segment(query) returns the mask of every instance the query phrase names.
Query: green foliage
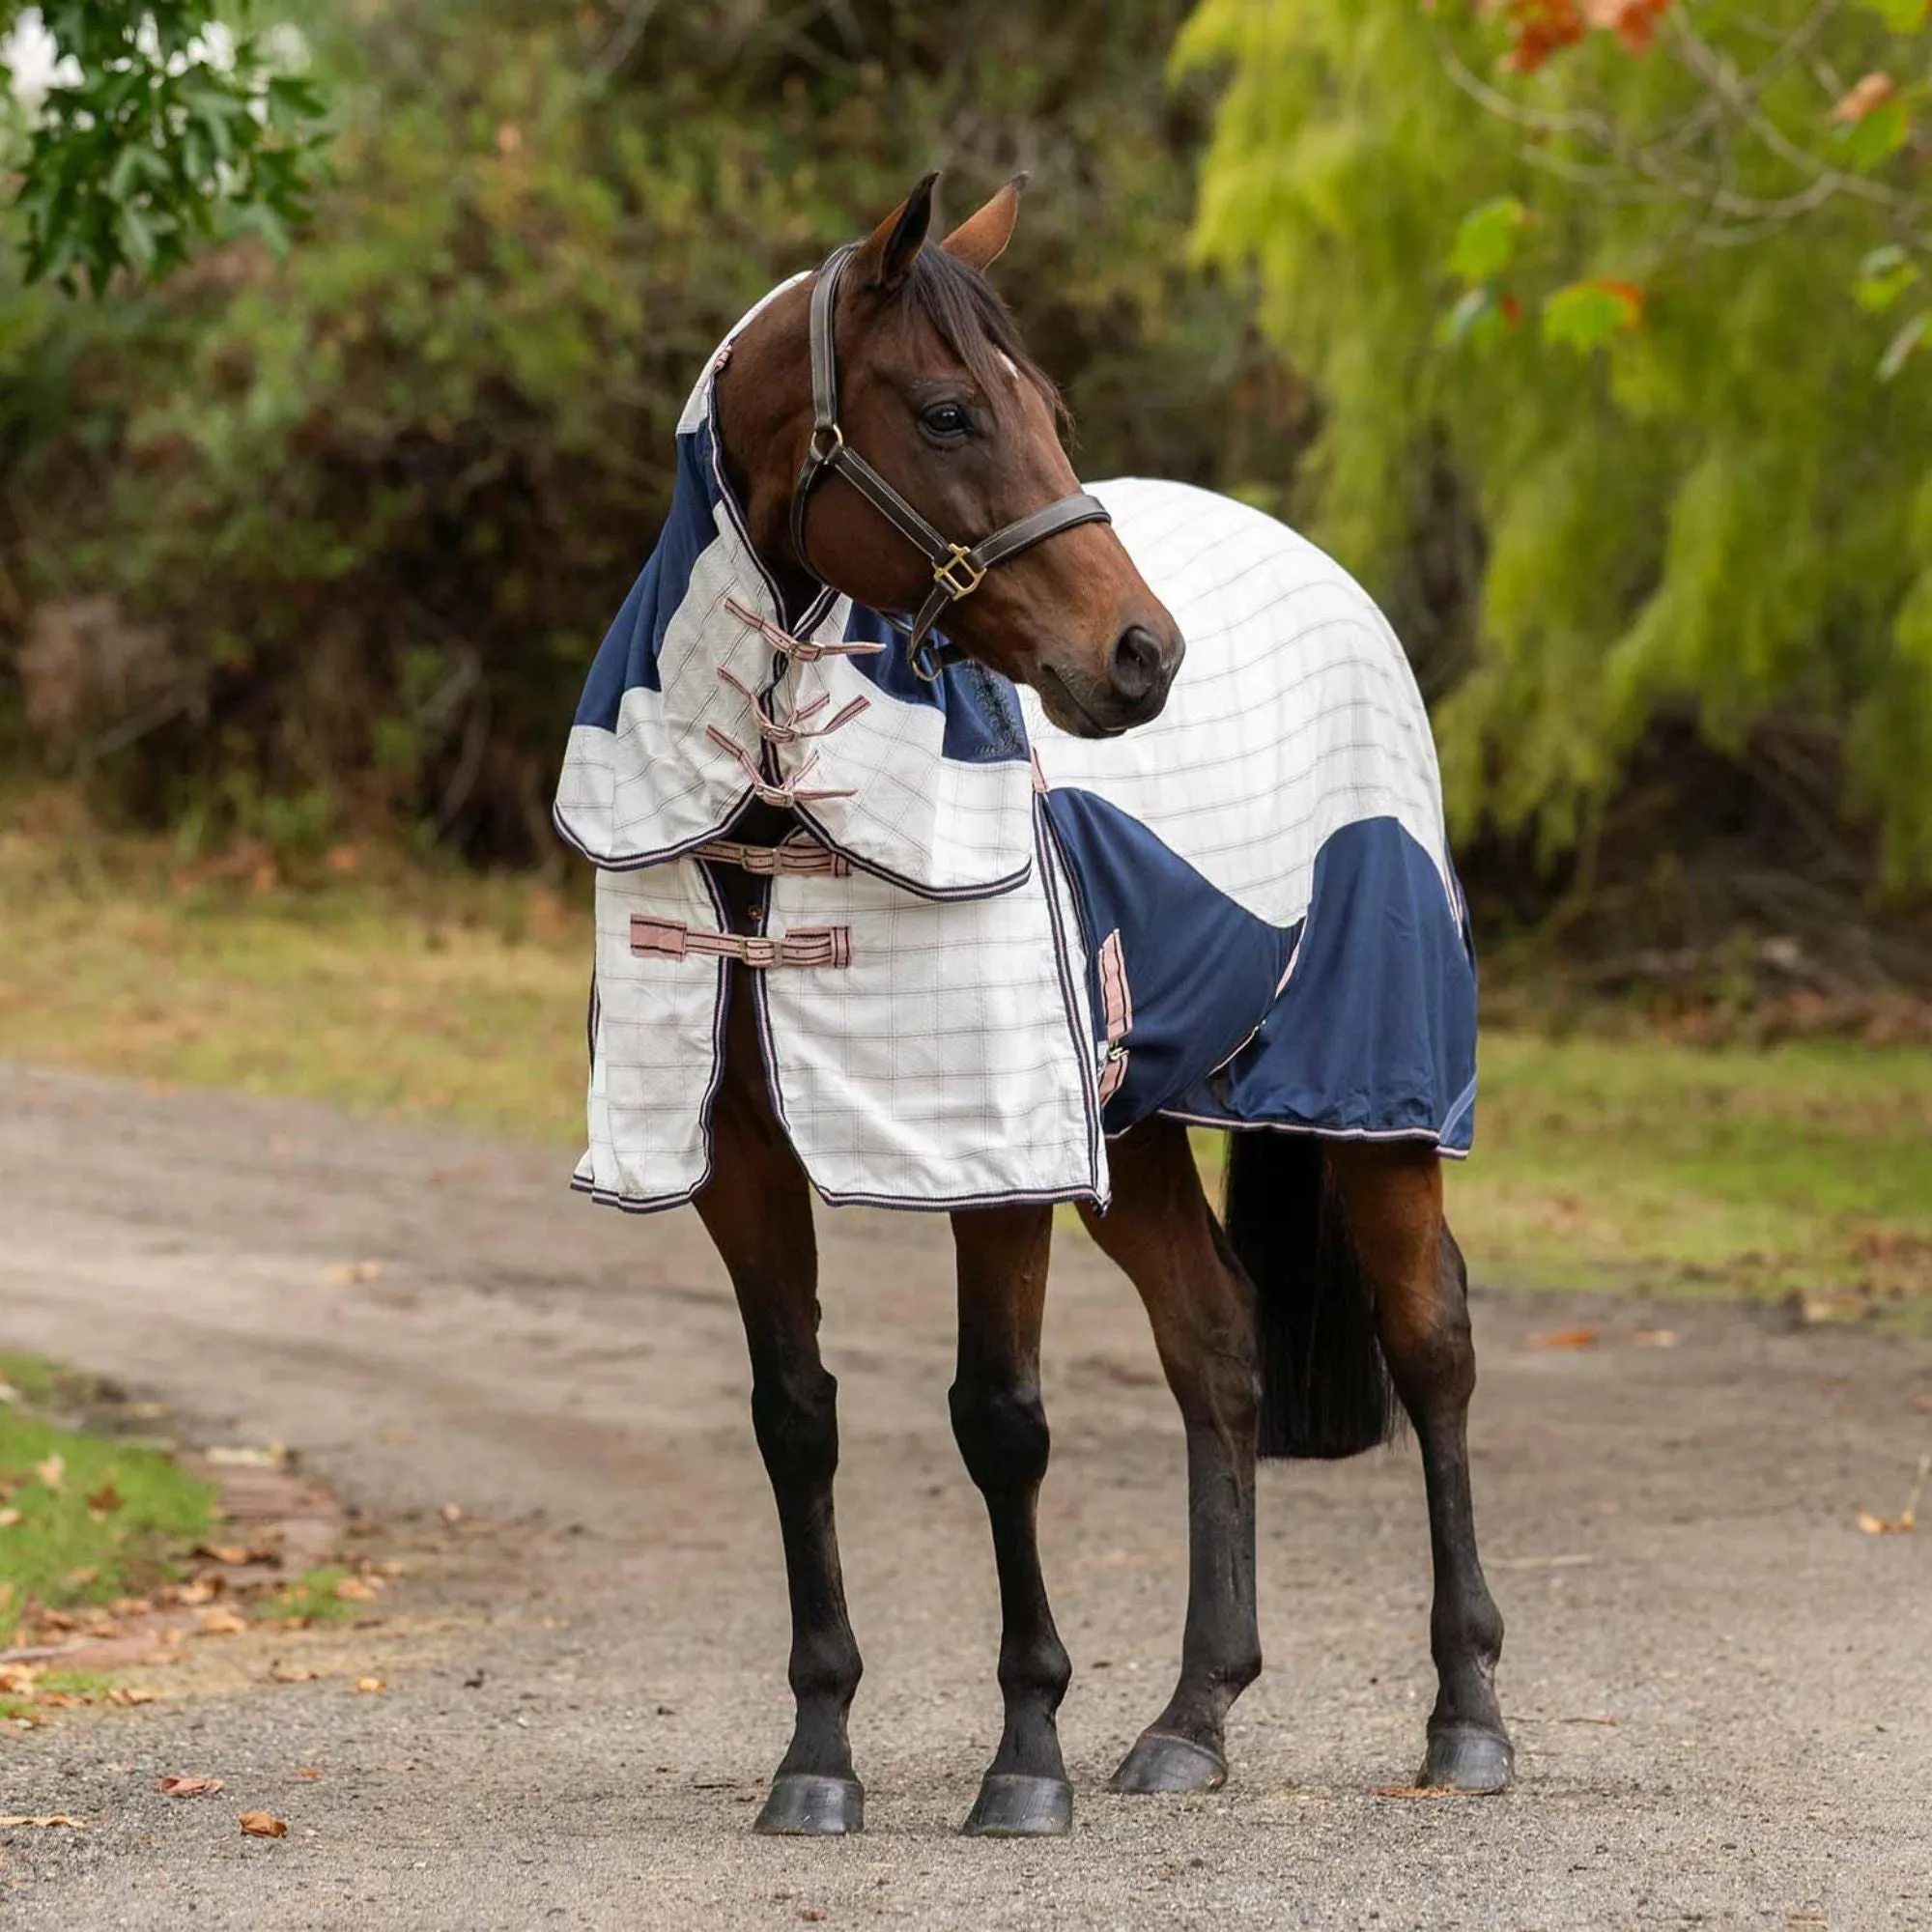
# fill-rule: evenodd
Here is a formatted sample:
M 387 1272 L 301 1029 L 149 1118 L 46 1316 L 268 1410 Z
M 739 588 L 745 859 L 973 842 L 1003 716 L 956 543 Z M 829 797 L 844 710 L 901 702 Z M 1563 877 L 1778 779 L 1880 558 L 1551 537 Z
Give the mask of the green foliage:
M 1813 10 L 1800 0 L 1668 8 L 1646 54 L 1594 32 L 1523 80 L 1496 71 L 1507 43 L 1499 10 L 1404 0 L 1203 0 L 1177 49 L 1181 72 L 1213 71 L 1225 84 L 1205 170 L 1196 245 L 1201 259 L 1255 278 L 1264 328 L 1324 397 L 1306 500 L 1314 532 L 1385 599 L 1406 631 L 1423 628 L 1413 586 L 1446 470 L 1479 516 L 1489 557 L 1478 594 L 1462 613 L 1456 687 L 1436 710 L 1446 781 L 1461 829 L 1533 830 L 1547 853 L 1577 840 L 1658 720 L 1690 716 L 1712 744 L 1736 749 L 1778 720 L 1829 734 L 1843 748 L 1851 804 L 1877 823 L 1889 878 L 1900 888 L 1932 884 L 1932 388 L 1926 321 L 1889 314 L 1926 270 L 1913 147 L 1884 156 L 1929 55 L 1927 38 L 1890 39 L 1906 10 L 1838 14 L 1816 58 L 1759 68 Z M 1868 87 L 1834 125 L 1833 89 L 1891 64 L 1896 95 Z M 1747 74 L 1745 116 L 1709 73 Z M 1513 303 L 1541 311 L 1538 329 L 1508 327 Z M 1848 163 L 1880 170 L 1846 189 Z
M 53 1609 L 78 1603 L 103 1603 L 166 1574 L 169 1548 L 209 1529 L 213 1490 L 159 1452 L 48 1424 L 0 1406 L 0 1503 L 8 1519 L 0 1527 L 0 1643 L 11 1637 L 29 1603 Z
M 11 431 L 18 530 L 1 554 L 34 615 L 12 623 L 37 751 L 60 755 L 139 814 L 308 847 L 381 814 L 470 851 L 521 856 L 550 850 L 548 793 L 585 666 L 653 540 L 668 500 L 674 421 L 705 353 L 764 290 L 883 216 L 928 165 L 947 164 L 947 212 L 957 220 L 1020 165 L 1036 176 L 1016 241 L 997 276 L 1083 421 L 1088 470 L 1151 469 L 1216 483 L 1279 481 L 1292 464 L 1295 392 L 1248 327 L 1241 298 L 1185 273 L 1189 155 L 1205 125 L 1205 90 L 1169 91 L 1163 58 L 1184 0 L 1012 6 L 974 0 L 941 16 L 910 0 L 715 1 L 656 10 L 638 41 L 631 4 L 563 10 L 521 0 L 367 0 L 309 9 L 317 78 L 338 112 L 329 185 L 301 246 L 280 265 L 253 246 L 211 256 L 157 295 L 124 294 L 82 321 L 0 299 L 0 453 L 9 446 L 8 396 L 36 412 Z
M 98 294 L 119 270 L 156 276 L 185 265 L 199 242 L 251 230 L 276 248 L 286 247 L 289 226 L 303 214 L 318 164 L 321 98 L 267 33 L 232 32 L 211 0 L 52 0 L 36 10 L 56 64 L 49 88 L 30 120 L 15 204 L 25 217 L 25 263 L 28 279 L 48 278 L 71 290 L 85 280 Z M 0 9 L 0 24 L 18 26 L 22 8 Z M 246 20 L 247 0 L 231 11 Z

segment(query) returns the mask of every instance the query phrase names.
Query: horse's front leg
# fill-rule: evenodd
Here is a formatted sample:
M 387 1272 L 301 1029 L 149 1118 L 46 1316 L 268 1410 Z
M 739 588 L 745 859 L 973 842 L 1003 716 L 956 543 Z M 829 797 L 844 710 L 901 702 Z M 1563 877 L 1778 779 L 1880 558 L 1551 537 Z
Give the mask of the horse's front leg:
M 1513 1777 L 1513 1752 L 1492 1681 L 1503 1639 L 1503 1621 L 1486 1584 L 1477 1549 L 1469 1480 L 1465 1418 L 1476 1377 L 1463 1260 L 1444 1221 L 1439 1157 L 1431 1150 L 1335 1142 L 1327 1156 L 1375 1300 L 1378 1339 L 1394 1384 L 1416 1432 L 1424 1467 L 1435 1572 L 1430 1636 L 1439 1683 L 1419 1784 L 1480 1792 L 1503 1789 Z
M 834 1522 L 833 1485 L 838 1459 L 835 1379 L 822 1364 L 817 1340 L 816 1254 L 809 1183 L 770 1107 L 753 1023 L 752 995 L 743 967 L 734 967 L 724 1074 L 713 1118 L 713 1175 L 695 1204 L 732 1279 L 751 1350 L 754 1431 L 776 1498 L 787 1571 L 793 1630 L 788 1677 L 796 1699 L 795 1731 L 753 1829 L 769 1833 L 816 1834 L 857 1832 L 863 1826 L 863 1789 L 855 1776 L 847 1735 L 847 1715 L 861 1676 L 861 1660 L 847 1615 Z
M 1059 1835 L 1071 1830 L 1072 1795 L 1057 1733 L 1056 1714 L 1072 1673 L 1048 1603 L 1037 1548 L 1036 1504 L 1050 1450 L 1038 1378 L 1039 1347 L 1052 1224 L 1049 1206 L 961 1210 L 952 1215 L 958 1264 L 958 1362 L 950 1401 L 954 1435 L 969 1473 L 986 1501 L 997 1565 L 1003 1624 L 998 1675 L 1006 1707 L 1002 1741 L 963 1829 L 969 1833 L 993 1836 Z
M 1115 1204 L 1105 1216 L 1082 1210 L 1089 1233 L 1133 1282 L 1146 1306 L 1167 1379 L 1180 1408 L 1186 1435 L 1189 1492 L 1189 1589 L 1179 1679 L 1165 1710 L 1147 1728 L 1114 1775 L 1115 1790 L 1142 1793 L 1213 1790 L 1226 1781 L 1224 1728 L 1227 1710 L 1262 1668 L 1255 1591 L 1255 1474 L 1259 1388 L 1254 1292 L 1226 1247 L 1206 1198 L 1183 1126 L 1154 1118 L 1112 1145 Z

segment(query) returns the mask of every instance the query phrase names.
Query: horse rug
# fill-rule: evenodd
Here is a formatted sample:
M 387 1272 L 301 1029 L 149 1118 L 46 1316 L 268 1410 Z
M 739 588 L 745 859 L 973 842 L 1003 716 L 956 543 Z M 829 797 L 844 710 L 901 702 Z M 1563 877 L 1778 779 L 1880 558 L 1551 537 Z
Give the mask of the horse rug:
M 1476 988 L 1467 917 L 1445 839 L 1436 757 L 1423 703 L 1401 644 L 1366 592 L 1315 546 L 1254 508 L 1186 485 L 1132 478 L 1094 484 L 1130 555 L 1181 628 L 1187 651 L 1160 718 L 1115 740 L 1082 740 L 1057 730 L 1032 693 L 971 662 L 921 681 L 888 619 L 827 589 L 789 623 L 721 470 L 712 386 L 726 338 L 679 421 L 674 499 L 663 534 L 596 656 L 568 743 L 554 813 L 560 835 L 597 867 L 587 1150 L 574 1183 L 600 1201 L 641 1212 L 688 1202 L 707 1179 L 731 961 L 747 962 L 773 1106 L 813 1184 L 827 1200 L 928 1208 L 1109 1196 L 1106 1140 L 1156 1112 L 1200 1124 L 1408 1140 L 1463 1155 L 1474 1130 Z M 718 880 L 730 865 L 758 873 L 765 893 L 758 933 L 731 935 Z M 774 849 L 733 844 L 732 824 L 753 800 L 790 809 L 797 828 Z

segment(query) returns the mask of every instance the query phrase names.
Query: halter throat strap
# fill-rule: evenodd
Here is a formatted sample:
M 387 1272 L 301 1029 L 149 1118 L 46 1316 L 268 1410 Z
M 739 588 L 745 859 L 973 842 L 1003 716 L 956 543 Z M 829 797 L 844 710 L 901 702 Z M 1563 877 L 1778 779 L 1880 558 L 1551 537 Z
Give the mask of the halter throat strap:
M 967 654 L 950 642 L 934 646 L 930 635 L 951 604 L 976 591 L 988 570 L 1060 532 L 1087 523 L 1109 523 L 1111 515 L 1095 497 L 1078 492 L 1021 517 L 970 545 L 951 542 L 866 460 L 848 445 L 839 427 L 835 335 L 837 295 L 842 272 L 858 244 L 846 244 L 826 260 L 812 289 L 810 313 L 810 345 L 814 419 L 810 440 L 793 491 L 790 519 L 792 548 L 801 566 L 811 572 L 806 546 L 806 513 L 812 489 L 830 473 L 837 472 L 922 553 L 932 568 L 932 586 L 910 620 L 909 659 L 916 672 L 929 683 Z

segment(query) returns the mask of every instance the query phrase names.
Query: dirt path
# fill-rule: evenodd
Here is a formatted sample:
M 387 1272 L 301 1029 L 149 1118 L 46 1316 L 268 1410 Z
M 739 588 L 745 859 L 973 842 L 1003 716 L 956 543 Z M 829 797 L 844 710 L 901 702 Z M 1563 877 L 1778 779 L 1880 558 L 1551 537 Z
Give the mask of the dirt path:
M 1742 1313 L 1480 1294 L 1476 1464 L 1487 1554 L 1511 1631 L 1502 1674 L 1523 1781 L 1503 1801 L 1408 1803 L 1371 1794 L 1412 1774 L 1427 1704 L 1426 1541 L 1412 1448 L 1337 1467 L 1270 1467 L 1263 1485 L 1263 1622 L 1269 1670 L 1237 1709 L 1231 1787 L 1210 1800 L 1122 1801 L 1101 1789 L 1111 1763 L 1164 1697 L 1180 1630 L 1183 1517 L 1179 1435 L 1132 1293 L 1078 1239 L 1063 1239 L 1049 1316 L 1047 1392 L 1056 1450 L 1042 1519 L 1050 1579 L 1077 1673 L 1063 1723 L 1081 1811 L 1070 1843 L 1004 1847 L 953 1837 L 997 1731 L 994 1591 L 983 1524 L 946 1429 L 951 1293 L 944 1223 L 850 1211 L 823 1217 L 827 1348 L 842 1383 L 841 1536 L 867 1676 L 854 1720 L 871 1829 L 844 1844 L 754 1841 L 745 1828 L 786 1732 L 783 1598 L 775 1529 L 747 1418 L 744 1349 L 722 1277 L 691 1215 L 632 1221 L 576 1201 L 554 1157 L 345 1121 L 325 1112 L 0 1069 L 0 1338 L 131 1378 L 238 1437 L 286 1439 L 371 1506 L 544 1514 L 528 1557 L 376 1698 L 328 1681 L 138 1710 L 0 1738 L 0 1810 L 81 1814 L 91 1829 L 0 1838 L 0 1902 L 20 1927 L 697 1927 L 911 1924 L 952 1927 L 1932 1925 L 1932 1536 L 1861 1536 L 1855 1509 L 1894 1513 L 1931 1431 L 1932 1350 Z M 285 1842 L 242 1839 L 229 1803 L 154 1797 L 156 1774 L 211 1771 L 291 1822 Z M 1528 1332 L 1594 1318 L 1614 1331 L 1668 1321 L 1677 1347 L 1532 1351 Z M 361 1257 L 385 1264 L 372 1280 L 328 1276 Z

